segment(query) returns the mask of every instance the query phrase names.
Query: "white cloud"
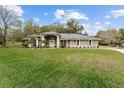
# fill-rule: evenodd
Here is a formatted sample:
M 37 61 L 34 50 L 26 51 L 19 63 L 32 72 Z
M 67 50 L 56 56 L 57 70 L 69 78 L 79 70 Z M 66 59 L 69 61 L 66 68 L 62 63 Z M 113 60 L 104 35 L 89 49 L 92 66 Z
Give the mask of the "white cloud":
M 6 10 L 11 12 L 11 14 L 18 16 L 22 16 L 22 15 L 24 12 L 21 7 L 22 6 L 12 5 L 3 5 L 1 6 L 0 7 L 1 7 Z
M 46 12 L 45 11 L 44 16 L 47 16 L 48 14 L 48 12 Z
M 103 29 L 103 27 L 101 23 L 100 22 L 96 22 L 95 25 L 96 25 L 96 29 Z
M 87 31 L 90 27 L 91 26 L 87 24 L 83 24 L 81 25 L 85 28 L 83 29 Z
M 57 19 L 62 19 L 65 14 L 65 11 L 63 10 L 57 9 L 54 14 Z
M 111 19 L 111 15 L 106 15 L 105 18 L 107 19 Z
M 101 25 L 97 26 L 96 25 L 96 29 L 103 29 L 103 26 Z
M 81 19 L 88 20 L 88 18 L 85 14 L 75 11 L 71 11 L 67 13 L 67 19 L 72 19 L 70 18 L 74 19 L 78 19 L 76 20 Z
M 85 20 L 89 20 L 89 18 L 84 14 L 80 12 L 73 10 L 63 10 L 57 9 L 54 14 L 55 15 L 55 19 L 58 20 L 65 20 L 63 21 L 70 19 L 74 19 L 78 20 L 81 19 Z
M 35 16 L 34 21 L 39 22 L 40 20 L 40 19 L 36 17 Z
M 18 18 L 19 21 L 20 19 L 20 21 L 24 22 L 24 19 L 22 18 Z
M 120 9 L 118 10 L 113 10 L 111 11 L 111 15 L 115 18 L 117 18 L 121 16 L 124 16 L 124 9 Z
M 101 25 L 101 23 L 99 22 L 94 23 L 97 25 Z
M 60 23 L 64 24 L 68 22 L 66 20 L 62 20 L 61 19 Z
M 111 23 L 107 21 L 105 23 L 106 25 L 110 25 Z

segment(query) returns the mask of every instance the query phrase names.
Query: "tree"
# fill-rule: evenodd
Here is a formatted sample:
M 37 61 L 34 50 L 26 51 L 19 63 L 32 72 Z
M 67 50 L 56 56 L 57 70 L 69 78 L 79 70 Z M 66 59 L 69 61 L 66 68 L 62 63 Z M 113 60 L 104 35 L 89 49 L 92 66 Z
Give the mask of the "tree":
M 120 28 L 119 31 L 119 36 L 120 34 L 119 38 L 120 44 L 124 43 L 124 28 Z
M 57 22 L 58 23 L 53 23 L 48 25 L 40 26 L 34 23 L 33 19 L 30 19 L 26 21 L 25 24 L 23 31 L 24 29 L 24 35 L 26 36 L 32 34 L 36 34 L 40 32 L 46 32 L 53 31 L 61 33 L 61 32 L 66 33 L 70 33 L 68 32 L 73 33 L 82 33 L 80 32 L 84 29 L 83 26 L 78 24 L 75 20 L 71 19 L 70 20 L 67 24 L 67 26 L 64 25 Z
M 62 33 L 66 32 L 66 30 L 63 24 L 59 23 L 54 23 L 53 25 L 55 29 L 56 32 L 61 32 L 59 33 L 64 32 Z
M 2 32 L 1 34 L 2 30 L 0 26 L 0 46 L 2 43 Z
M 97 37 L 101 38 L 102 39 L 101 43 L 107 45 L 105 44 L 112 46 L 110 45 L 114 45 L 118 43 L 117 40 L 117 38 L 119 35 L 118 31 L 115 29 L 109 29 L 105 31 L 101 31 L 97 32 Z
M 66 27 L 67 31 L 67 32 L 74 33 L 81 33 L 81 31 L 85 29 L 84 28 L 81 24 L 80 26 L 79 23 L 74 19 L 70 19 L 68 20 L 66 26 L 67 24 L 67 29 Z
M 24 34 L 25 36 L 33 34 L 36 34 L 40 32 L 40 26 L 36 24 L 35 24 L 33 19 L 30 19 L 25 22 L 23 30 L 24 30 Z
M 12 28 L 15 27 L 15 28 L 19 26 L 21 22 L 20 19 L 19 19 L 23 12 L 19 6 L 4 6 L 0 5 L 0 21 L 1 29 L 0 34 L 1 32 L 2 43 L 4 47 L 6 46 L 7 36 L 8 31 Z
M 21 39 L 24 38 L 24 34 L 21 30 L 17 29 L 13 29 L 12 35 L 12 39 L 13 39 L 18 42 L 23 40 Z
M 40 30 L 42 32 L 47 32 L 51 31 L 60 32 L 65 32 L 65 29 L 63 25 L 59 23 L 53 23 L 53 24 L 42 26 Z

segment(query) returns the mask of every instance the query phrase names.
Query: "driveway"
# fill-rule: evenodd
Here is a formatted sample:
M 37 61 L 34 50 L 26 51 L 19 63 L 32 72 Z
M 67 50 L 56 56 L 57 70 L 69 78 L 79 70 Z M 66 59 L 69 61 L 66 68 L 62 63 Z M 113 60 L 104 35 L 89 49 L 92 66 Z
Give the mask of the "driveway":
M 124 54 L 124 48 L 99 48 L 101 49 L 105 49 L 112 50 L 120 52 Z

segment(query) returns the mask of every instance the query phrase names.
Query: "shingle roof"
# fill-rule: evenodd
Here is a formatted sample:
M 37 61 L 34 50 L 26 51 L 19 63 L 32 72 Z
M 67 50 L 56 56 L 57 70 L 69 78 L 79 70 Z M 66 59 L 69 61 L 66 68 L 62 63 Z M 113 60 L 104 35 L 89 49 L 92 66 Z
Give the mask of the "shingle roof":
M 93 37 L 87 36 L 81 35 L 83 34 L 70 33 L 61 33 L 60 36 L 61 34 L 61 38 L 59 39 L 64 40 L 101 40 L 101 39 Z
M 84 34 L 72 33 L 59 33 L 51 31 L 52 32 L 45 32 L 40 34 L 45 35 L 60 35 L 60 40 L 101 40 L 101 39 L 93 37 L 82 35 Z M 41 35 L 32 34 L 34 35 L 29 35 L 26 37 L 39 37 Z

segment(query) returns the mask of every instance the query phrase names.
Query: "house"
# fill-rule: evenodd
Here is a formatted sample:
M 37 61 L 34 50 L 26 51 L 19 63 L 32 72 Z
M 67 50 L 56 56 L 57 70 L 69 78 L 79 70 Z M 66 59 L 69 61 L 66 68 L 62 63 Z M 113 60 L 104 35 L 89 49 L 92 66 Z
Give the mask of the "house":
M 37 35 L 36 34 L 30 35 L 29 35 L 25 38 L 23 38 L 24 43 L 25 41 L 29 41 L 31 43 L 28 43 L 28 47 L 45 47 L 56 48 L 54 47 L 58 48 L 60 47 L 75 48 L 93 48 L 98 47 L 98 42 L 101 40 L 98 38 L 93 37 L 82 35 L 84 34 L 74 33 L 65 33 L 49 32 L 43 32 L 45 33 L 41 33 Z

